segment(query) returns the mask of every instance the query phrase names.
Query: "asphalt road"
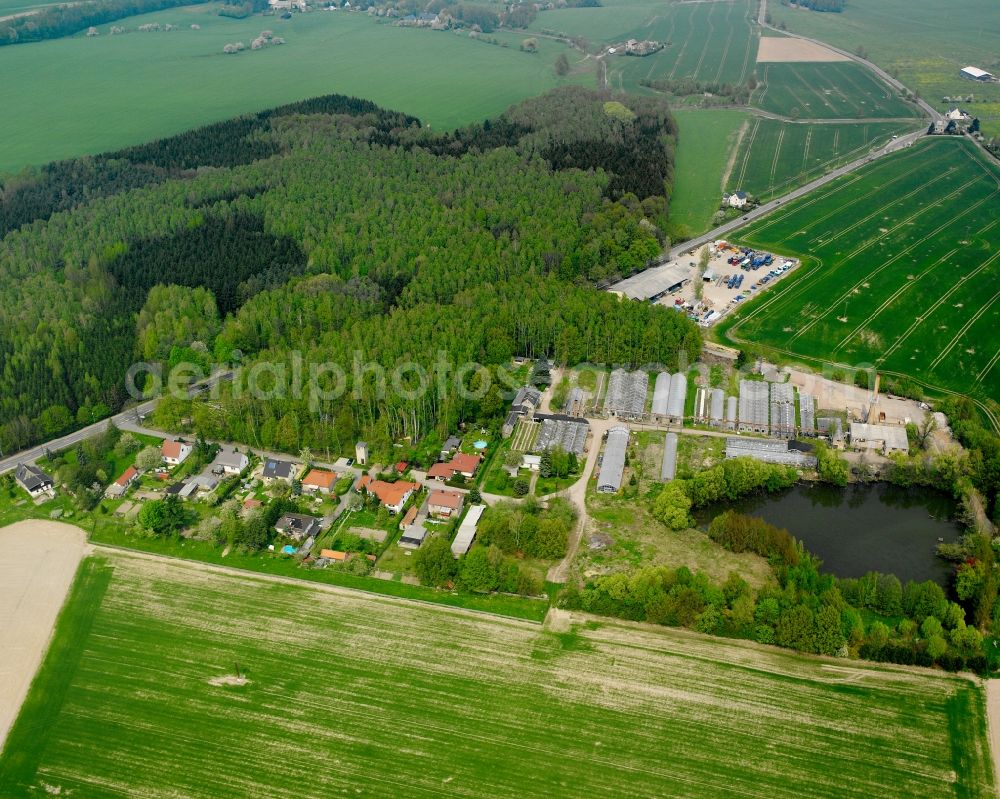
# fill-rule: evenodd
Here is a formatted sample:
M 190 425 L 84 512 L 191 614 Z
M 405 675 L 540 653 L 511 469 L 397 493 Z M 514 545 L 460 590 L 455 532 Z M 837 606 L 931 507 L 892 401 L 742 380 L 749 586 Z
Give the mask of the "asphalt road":
M 34 462 L 48 451 L 62 450 L 106 431 L 110 422 L 123 429 L 135 430 L 138 417 L 149 414 L 157 406 L 158 398 L 133 406 L 113 416 L 64 436 L 8 456 L 0 461 L 0 474 L 13 470 L 21 462 Z M 220 381 L 231 379 L 232 373 L 222 372 L 192 388 L 191 393 L 195 394 Z

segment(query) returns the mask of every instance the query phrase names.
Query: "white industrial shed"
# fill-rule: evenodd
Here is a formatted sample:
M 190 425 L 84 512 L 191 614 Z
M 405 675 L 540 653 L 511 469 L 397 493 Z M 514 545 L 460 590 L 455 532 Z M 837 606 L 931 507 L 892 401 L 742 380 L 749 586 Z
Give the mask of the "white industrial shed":
M 629 429 L 624 426 L 617 426 L 609 430 L 601 467 L 598 478 L 597 491 L 604 493 L 615 493 L 620 490 L 623 476 L 627 447 L 629 439 Z
M 898 451 L 903 452 L 908 452 L 909 444 L 905 429 L 901 426 L 857 423 L 851 423 L 850 428 L 851 445 L 856 446 L 863 446 L 869 449 L 880 449 L 886 453 Z
M 713 426 L 721 426 L 723 419 L 725 400 L 725 392 L 720 388 L 716 388 L 711 391 L 710 410 L 710 424 Z
M 989 72 L 973 66 L 967 66 L 960 70 L 961 75 L 966 78 L 983 82 L 991 81 L 994 76 Z
M 646 398 L 648 391 L 648 376 L 646 372 L 639 370 L 629 372 L 623 369 L 616 369 L 611 373 L 608 389 L 605 400 L 604 409 L 607 414 L 629 419 L 639 419 L 644 415 Z
M 451 545 L 451 549 L 455 558 L 460 557 L 468 552 L 474 540 L 478 523 L 485 509 L 484 505 L 472 505 L 465 518 L 462 522 Z

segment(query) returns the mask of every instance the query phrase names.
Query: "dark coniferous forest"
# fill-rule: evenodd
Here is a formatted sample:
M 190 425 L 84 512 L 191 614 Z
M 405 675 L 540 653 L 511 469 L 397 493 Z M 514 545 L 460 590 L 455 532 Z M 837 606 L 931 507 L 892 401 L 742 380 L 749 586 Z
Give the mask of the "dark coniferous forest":
M 622 303 L 593 285 L 644 268 L 664 245 L 676 128 L 665 104 L 629 97 L 626 108 L 600 92 L 564 88 L 511 109 L 500 118 L 445 135 L 430 133 L 417 120 L 352 97 L 323 97 L 224 122 L 158 142 L 26 171 L 0 186 L 0 443 L 6 451 L 51 437 L 118 409 L 125 399 L 123 373 L 138 358 L 224 362 L 235 357 L 283 362 L 297 349 L 310 361 L 349 365 L 356 353 L 388 367 L 405 358 L 428 366 L 444 351 L 453 362 L 476 361 L 496 368 L 518 355 L 612 363 L 677 362 L 679 352 L 694 356 L 701 345 L 698 331 L 683 315 L 645 304 Z M 310 409 L 304 398 L 264 402 L 229 397 L 193 408 L 164 403 L 162 415 L 196 415 L 203 432 L 291 450 L 304 446 L 340 448 L 361 433 L 376 440 L 446 428 L 461 419 L 502 413 L 504 400 L 496 388 L 476 402 L 435 394 L 410 401 L 385 395 L 366 385 L 359 394 Z

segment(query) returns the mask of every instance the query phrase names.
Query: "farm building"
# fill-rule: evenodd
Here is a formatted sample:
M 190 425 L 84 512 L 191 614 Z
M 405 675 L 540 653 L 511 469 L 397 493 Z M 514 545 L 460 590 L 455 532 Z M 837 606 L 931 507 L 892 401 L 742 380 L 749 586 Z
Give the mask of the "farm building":
M 123 496 L 131 485 L 139 478 L 139 473 L 134 465 L 127 468 L 123 474 L 107 489 L 106 494 L 109 498 L 115 498 Z
M 640 419 L 644 415 L 646 397 L 648 390 L 648 376 L 644 371 L 638 370 L 631 372 L 621 369 L 617 369 L 611 372 L 608 389 L 605 400 L 604 408 L 605 414 L 627 419 Z
M 291 462 L 274 459 L 266 459 L 261 476 L 265 483 L 271 483 L 279 481 L 291 484 L 298 473 L 298 465 Z
M 18 484 L 33 498 L 46 494 L 53 495 L 54 480 L 38 467 L 32 464 L 18 463 L 15 472 L 15 478 Z
M 850 427 L 850 438 L 852 446 L 879 450 L 886 454 L 893 452 L 908 452 L 909 446 L 905 428 L 901 426 L 874 424 L 852 423 Z
M 473 505 L 469 510 L 465 518 L 462 522 L 451 545 L 451 549 L 455 559 L 467 553 L 475 538 L 478 523 L 485 509 L 485 506 L 479 505 Z
M 842 419 L 836 417 L 819 417 L 817 420 L 817 427 L 819 435 L 829 438 L 832 443 L 838 446 L 842 445 L 844 436 Z
M 188 443 L 178 440 L 165 440 L 161 446 L 161 456 L 164 462 L 170 466 L 176 466 L 182 463 L 189 457 L 194 448 Z
M 816 432 L 815 414 L 816 406 L 815 398 L 811 395 L 800 391 L 799 395 L 800 415 L 801 422 L 800 427 L 802 435 L 811 436 L 815 436 Z
M 540 471 L 541 459 L 541 455 L 523 454 L 519 468 L 537 472 Z M 516 475 L 516 469 L 515 471 L 515 477 Z
M 629 429 L 624 426 L 618 426 L 609 430 L 601 467 L 598 478 L 597 491 L 604 493 L 616 493 L 621 487 L 624 469 L 627 447 L 629 439 Z
M 770 419 L 771 435 L 780 438 L 793 438 L 795 434 L 795 407 L 793 386 L 789 383 L 774 383 L 770 385 L 771 406 Z
M 961 76 L 971 80 L 982 82 L 988 82 L 994 80 L 994 76 L 989 72 L 973 66 L 968 66 L 961 69 L 960 72 Z
M 661 480 L 666 481 L 674 479 L 676 472 L 678 448 L 678 434 L 673 432 L 667 432 L 665 439 L 665 444 L 663 460 L 661 470 Z
M 433 490 L 428 497 L 428 512 L 431 516 L 441 518 L 449 518 L 461 512 L 463 505 L 463 496 L 460 492 L 441 490 Z
M 740 384 L 738 430 L 745 432 L 769 433 L 769 398 L 768 383 L 761 381 L 740 380 Z
M 300 542 L 306 538 L 318 534 L 320 530 L 320 519 L 315 517 L 301 514 L 289 513 L 279 518 L 275 524 L 275 530 L 279 533 Z
M 738 414 L 738 399 L 734 396 L 727 397 L 726 418 L 726 422 L 725 426 L 727 430 L 732 431 L 736 430 Z
M 535 420 L 541 422 L 533 450 L 539 452 L 560 447 L 567 453 L 572 452 L 579 456 L 583 454 L 586 441 L 589 430 L 589 423 L 584 419 L 559 415 L 536 415 Z
M 816 458 L 808 453 L 801 445 L 785 440 L 750 439 L 737 437 L 728 437 L 726 441 L 726 458 L 745 457 L 750 457 L 763 462 L 801 467 L 816 467 Z
M 691 279 L 691 269 L 671 261 L 671 263 L 651 267 L 618 283 L 611 286 L 610 290 L 631 299 L 642 300 L 655 300 L 669 293 L 679 289 Z
M 312 469 L 302 481 L 302 488 L 305 492 L 328 494 L 332 491 L 337 478 L 336 473 L 326 470 Z
M 428 535 L 428 531 L 424 526 L 416 524 L 411 524 L 402 533 L 398 541 L 399 546 L 408 549 L 416 549 L 420 547 Z
M 721 388 L 716 388 L 711 391 L 710 403 L 709 422 L 711 426 L 721 426 L 723 422 L 725 399 L 725 393 Z
M 660 372 L 655 379 L 651 412 L 654 420 L 657 421 L 663 420 L 667 415 L 667 410 L 671 377 L 669 373 L 665 372 Z
M 583 414 L 585 397 L 583 390 L 578 387 L 573 387 L 568 394 L 564 409 L 565 415 L 574 416 L 579 416 Z
M 682 372 L 678 372 L 671 376 L 670 383 L 670 389 L 667 402 L 667 421 L 678 424 L 682 424 L 683 420 L 686 401 L 687 389 L 687 378 Z

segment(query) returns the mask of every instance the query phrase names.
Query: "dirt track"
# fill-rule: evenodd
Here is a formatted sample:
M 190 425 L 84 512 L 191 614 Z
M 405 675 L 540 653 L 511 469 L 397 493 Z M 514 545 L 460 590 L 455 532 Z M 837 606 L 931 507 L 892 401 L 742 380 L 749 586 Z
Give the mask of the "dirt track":
M 0 639 L 3 643 L 0 647 L 0 750 L 14 721 L 47 648 L 55 621 L 74 578 L 77 567 L 88 548 L 84 531 L 71 525 L 45 521 L 25 521 L 0 529 Z
M 995 775 L 1000 779 L 1000 680 L 992 679 L 984 681 L 986 696 L 990 747 Z M 1000 784 L 997 791 L 1000 792 Z

